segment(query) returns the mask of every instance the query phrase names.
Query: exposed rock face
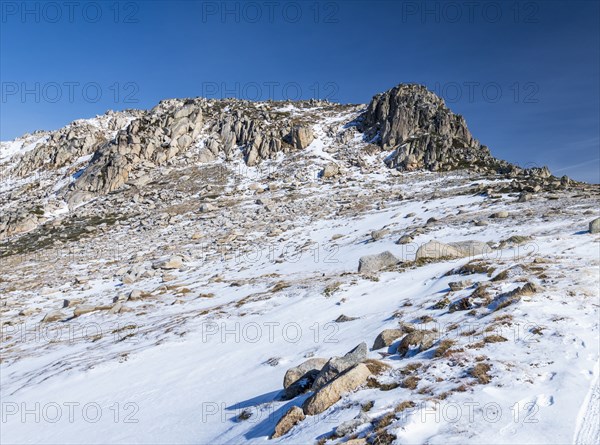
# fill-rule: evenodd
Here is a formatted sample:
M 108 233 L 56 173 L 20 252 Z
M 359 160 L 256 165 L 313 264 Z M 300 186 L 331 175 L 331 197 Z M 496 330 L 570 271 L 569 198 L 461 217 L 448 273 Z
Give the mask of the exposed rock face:
M 576 186 L 567 178 L 554 178 L 546 168 L 522 169 L 491 157 L 486 147 L 479 145 L 469 132 L 462 117 L 452 113 L 441 99 L 424 87 L 415 85 L 401 85 L 374 97 L 365 112 L 363 105 L 344 105 L 315 100 L 295 102 L 253 102 L 235 99 L 166 99 L 150 110 L 129 110 L 113 112 L 87 120 L 76 121 L 57 131 L 37 131 L 5 145 L 11 152 L 18 143 L 22 147 L 13 158 L 3 156 L 4 142 L 0 151 L 0 176 L 23 181 L 18 185 L 11 184 L 12 193 L 0 195 L 0 237 L 12 237 L 34 230 L 65 210 L 90 209 L 88 202 L 109 194 L 135 189 L 141 195 L 167 171 L 222 160 L 231 165 L 240 160 L 253 167 L 267 160 L 281 161 L 280 154 L 306 149 L 318 135 L 329 160 L 320 173 L 310 172 L 310 178 L 337 179 L 341 183 L 352 177 L 346 169 L 372 169 L 365 157 L 383 148 L 391 152 L 386 161 L 389 167 L 408 170 L 419 168 L 438 170 L 466 168 L 481 172 L 500 172 L 515 180 L 506 186 L 513 192 L 525 195 Z M 401 242 L 410 242 L 410 236 Z M 308 177 L 301 174 L 295 179 Z
M 371 373 L 365 364 L 359 363 L 347 371 L 337 377 L 327 385 L 321 388 L 303 403 L 303 410 L 306 415 L 313 415 L 321 413 L 338 401 L 346 393 L 353 391 L 366 382 Z
M 298 407 L 294 406 L 287 411 L 277 424 L 271 438 L 277 438 L 282 436 L 288 432 L 298 423 L 305 419 L 305 415 L 302 409 Z
M 295 148 L 300 150 L 305 148 L 309 146 L 314 139 L 314 135 L 311 128 L 308 126 L 294 126 L 291 135 L 292 143 Z
M 462 116 L 453 114 L 445 105 L 443 100 L 422 86 L 416 85 L 400 85 L 373 98 L 364 116 L 363 129 L 369 136 L 375 138 L 382 148 L 395 150 L 386 161 L 388 166 L 406 170 L 424 168 L 433 170 L 450 169 L 464 163 L 475 165 L 489 161 L 491 157 L 488 149 L 472 137 Z

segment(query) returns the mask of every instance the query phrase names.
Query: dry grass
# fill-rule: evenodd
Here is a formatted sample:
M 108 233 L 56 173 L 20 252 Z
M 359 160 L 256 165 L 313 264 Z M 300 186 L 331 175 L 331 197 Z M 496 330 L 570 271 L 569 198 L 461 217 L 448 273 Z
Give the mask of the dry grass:
M 393 413 L 399 413 L 404 411 L 407 409 L 412 408 L 416 406 L 414 402 L 410 401 L 404 401 L 395 406 Z
M 487 384 L 491 381 L 492 377 L 488 373 L 491 369 L 490 365 L 486 363 L 478 363 L 471 369 L 470 374 L 473 377 L 477 379 L 478 383 L 483 384 Z
M 434 357 L 438 357 L 437 358 L 446 356 L 447 353 L 450 349 L 455 343 L 455 341 L 447 339 L 445 339 L 440 342 L 434 354 Z
M 402 383 L 402 387 L 409 389 L 414 390 L 416 389 L 420 380 L 420 378 L 416 376 L 410 376 L 406 378 L 405 378 Z
M 371 372 L 375 376 L 383 374 L 383 373 L 388 370 L 392 368 L 391 367 L 385 363 L 379 360 L 373 359 L 368 359 L 363 362 L 368 368 Z
M 499 335 L 492 335 L 484 337 L 483 341 L 486 343 L 492 343 L 505 342 L 509 340 L 504 337 Z

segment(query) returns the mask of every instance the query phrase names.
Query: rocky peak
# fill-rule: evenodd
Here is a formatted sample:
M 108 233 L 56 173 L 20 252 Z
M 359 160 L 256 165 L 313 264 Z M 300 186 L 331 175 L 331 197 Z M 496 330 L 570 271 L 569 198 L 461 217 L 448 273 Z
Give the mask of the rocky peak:
M 405 170 L 426 169 L 435 170 L 456 168 L 467 162 L 473 167 L 483 164 L 491 158 L 488 149 L 473 138 L 463 117 L 454 113 L 447 108 L 443 100 L 424 86 L 411 84 L 401 84 L 389 90 L 373 97 L 363 117 L 362 129 L 368 137 L 384 149 L 393 149 L 394 151 L 385 162 L 390 166 Z

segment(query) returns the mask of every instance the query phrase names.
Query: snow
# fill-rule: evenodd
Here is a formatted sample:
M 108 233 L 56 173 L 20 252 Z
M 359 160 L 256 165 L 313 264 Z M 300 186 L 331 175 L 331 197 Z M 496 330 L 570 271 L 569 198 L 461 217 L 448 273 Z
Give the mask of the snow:
M 374 172 L 346 171 L 344 187 L 357 198 L 372 189 L 385 189 L 385 204 L 339 216 L 316 217 L 301 215 L 297 224 L 281 236 L 268 237 L 263 229 L 243 234 L 244 246 L 253 250 L 225 254 L 214 247 L 213 238 L 233 231 L 211 234 L 206 242 L 189 242 L 190 232 L 202 229 L 201 221 L 174 217 L 167 227 L 147 227 L 146 237 L 124 228 L 100 244 L 83 242 L 67 246 L 58 246 L 23 257 L 15 269 L 3 268 L 3 279 L 17 284 L 6 300 L 24 302 L 37 311 L 25 322 L 2 325 L 3 358 L 0 367 L 2 406 L 1 443 L 141 443 L 166 444 L 313 443 L 329 434 L 343 422 L 358 417 L 362 405 L 373 400 L 373 409 L 363 414 L 371 421 L 387 414 L 401 402 L 410 400 L 416 405 L 398 414 L 388 430 L 397 436 L 396 443 L 464 444 L 469 443 L 599 443 L 599 326 L 600 236 L 582 232 L 581 207 L 561 201 L 561 218 L 543 218 L 550 205 L 541 199 L 519 207 L 507 194 L 496 200 L 460 191 L 473 184 L 497 185 L 510 181 L 502 178 L 474 179 L 455 174 L 406 173 L 399 179 L 383 168 Z M 292 406 L 300 406 L 309 394 L 287 401 L 278 400 L 285 371 L 311 357 L 338 357 L 365 340 L 370 347 L 381 330 L 397 327 L 400 320 L 437 331 L 441 339 L 455 339 L 464 350 L 451 358 L 434 360 L 432 349 L 404 359 L 395 354 L 382 358 L 381 351 L 369 351 L 369 358 L 382 359 L 393 368 L 388 377 L 396 380 L 407 365 L 420 363 L 418 392 L 401 386 L 388 391 L 368 388 L 349 394 L 320 415 L 311 416 L 278 439 L 268 440 L 278 420 Z M 536 278 L 541 291 L 495 313 L 485 305 L 476 315 L 431 307 L 448 293 L 449 283 L 469 278 L 476 283 L 492 283 L 485 272 L 460 277 L 452 270 L 475 259 L 489 261 L 497 274 L 512 267 L 510 279 L 496 284 L 495 293 L 511 291 L 537 276 L 532 268 L 542 266 L 547 278 Z M 388 251 L 409 262 L 420 245 L 434 239 L 443 242 L 474 240 L 497 243 L 514 235 L 533 236 L 526 244 L 496 250 L 493 256 L 442 261 L 380 273 L 374 278 L 355 274 L 360 256 Z M 65 298 L 103 306 L 134 289 L 151 293 L 147 300 L 126 302 L 131 311 L 117 314 L 99 311 L 58 323 L 39 324 L 41 317 Z M 309 168 L 337 160 L 328 128 L 348 122 L 350 114 L 324 118 L 313 128 L 316 138 L 296 159 L 298 166 Z M 174 253 L 185 253 L 185 267 L 165 283 L 156 275 L 144 276 L 129 287 L 120 280 L 134 259 L 148 267 L 148 256 L 167 257 Z M 265 176 L 259 169 L 279 168 L 283 155 L 258 167 L 247 167 L 239 158 L 229 167 L 240 172 L 236 189 L 241 211 L 253 216 L 258 205 L 248 186 Z M 335 188 L 342 184 L 320 183 L 315 175 L 303 177 L 303 186 L 295 190 L 300 201 L 326 195 L 331 202 L 342 199 Z M 395 243 L 399 235 L 433 217 L 443 220 L 457 216 L 461 210 L 466 222 L 435 225 L 406 246 Z M 20 284 L 30 275 L 51 276 L 53 268 L 70 273 L 63 283 L 34 290 Z M 30 138 L 2 144 L 0 161 L 9 162 L 44 140 Z M 456 389 L 472 379 L 467 372 L 478 361 L 491 364 L 492 382 Z M 531 208 L 529 217 L 477 227 L 471 222 L 503 209 L 520 215 Z M 90 161 L 88 156 L 57 172 L 53 194 L 66 187 L 79 167 Z M 63 201 L 43 216 L 54 219 L 69 211 Z M 504 342 L 473 346 L 491 333 L 507 338 Z M 393 234 L 373 243 L 370 232 L 386 227 Z M 422 192 L 457 192 L 438 198 L 412 198 Z M 449 295 L 453 302 L 468 295 L 474 289 L 463 289 Z M 0 192 L 33 178 L 9 179 Z M 380 163 L 386 153 L 365 156 L 367 163 Z M 362 135 L 356 133 L 347 146 L 359 149 Z M 277 110 L 301 114 L 305 112 L 290 104 Z M 343 323 L 333 322 L 342 314 L 358 319 Z M 356 432 L 365 435 L 372 426 L 366 421 Z M 79 276 L 92 276 L 85 284 L 72 281 Z M 2 316 L 10 319 L 18 315 L 10 308 Z M 245 421 L 238 417 L 244 410 L 252 415 Z M 290 286 L 272 291 L 279 281 Z M 502 316 L 510 316 L 512 323 L 502 323 Z M 177 287 L 190 290 L 185 294 L 176 293 Z M 101 127 L 103 119 L 89 121 Z

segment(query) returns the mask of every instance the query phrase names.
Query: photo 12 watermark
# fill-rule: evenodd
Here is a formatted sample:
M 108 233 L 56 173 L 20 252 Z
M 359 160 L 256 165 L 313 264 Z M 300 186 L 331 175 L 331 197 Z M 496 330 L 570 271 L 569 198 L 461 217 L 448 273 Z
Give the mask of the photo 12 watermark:
M 141 2 L 133 1 L 1 1 L 0 6 L 0 23 L 39 24 L 43 23 L 54 24 L 65 24 L 84 23 L 88 24 L 105 23 L 136 24 L 140 22 L 139 15 Z
M 140 89 L 138 83 L 129 81 L 105 83 L 93 81 L 86 82 L 72 81 L 29 82 L 3 81 L 0 85 L 0 98 L 2 104 L 13 103 L 67 103 L 72 104 L 77 102 L 90 103 L 97 103 L 104 99 L 113 103 L 134 104 L 139 102 L 138 96 Z
M 340 2 L 326 1 L 248 1 L 202 1 L 201 6 L 201 23 L 208 23 L 215 22 L 219 23 L 248 24 L 263 24 L 283 23 L 294 24 L 302 22 L 316 24 L 334 24 L 339 23 L 341 6 Z

